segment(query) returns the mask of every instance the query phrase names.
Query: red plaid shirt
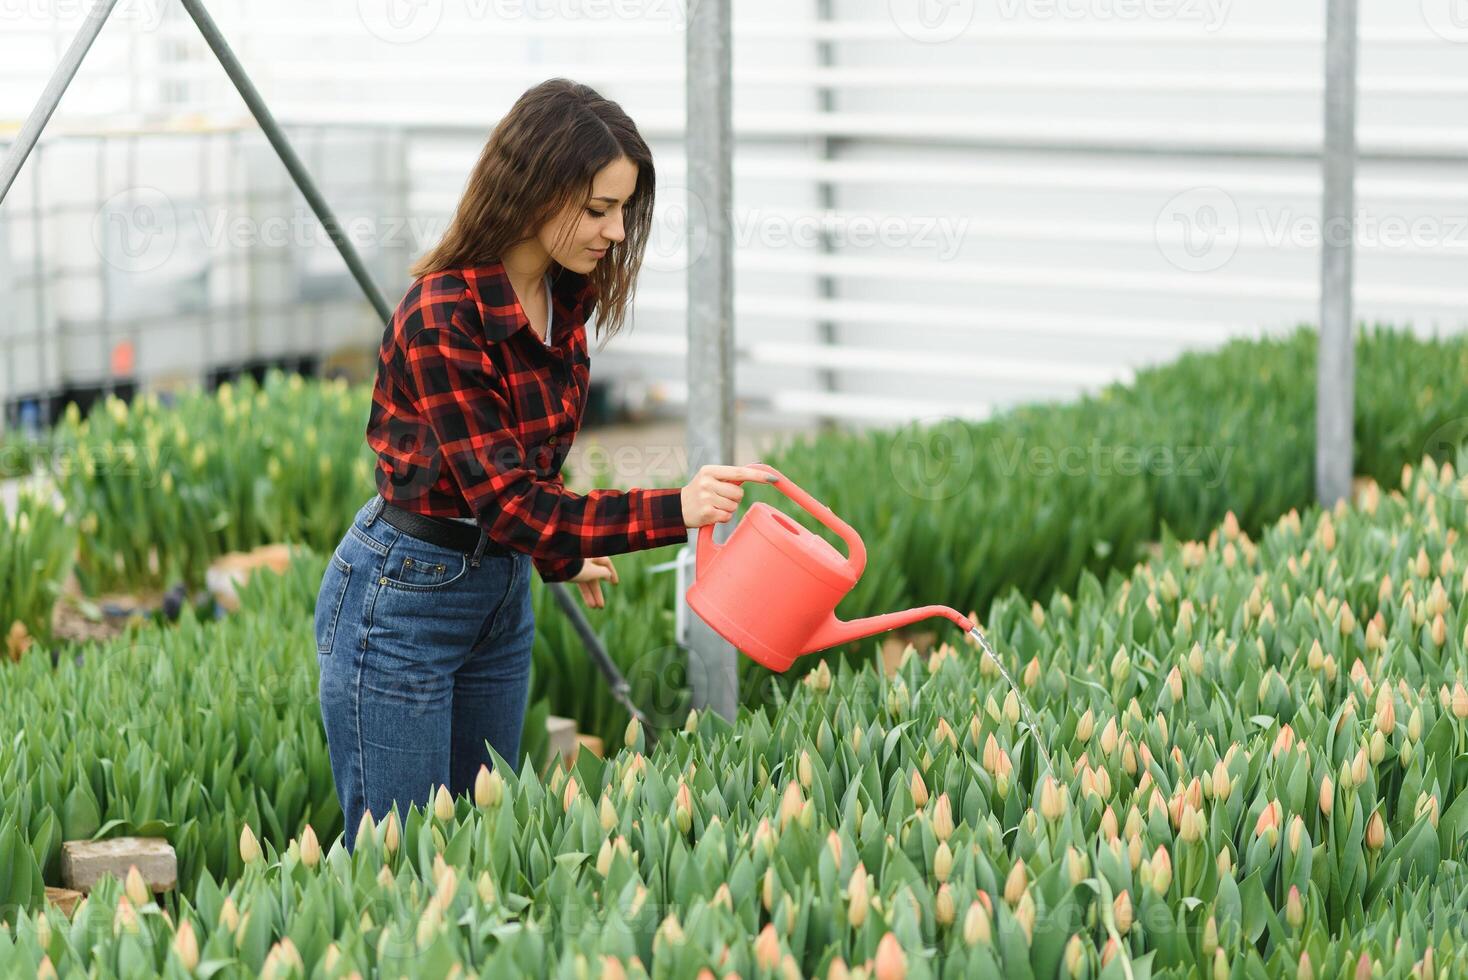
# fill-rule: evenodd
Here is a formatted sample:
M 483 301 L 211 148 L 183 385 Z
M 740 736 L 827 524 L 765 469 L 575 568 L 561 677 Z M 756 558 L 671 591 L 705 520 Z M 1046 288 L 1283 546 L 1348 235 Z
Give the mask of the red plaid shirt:
M 585 322 L 595 304 L 595 287 L 586 277 L 552 264 L 553 342 L 549 346 L 531 329 L 501 263 L 430 273 L 412 283 L 384 333 L 367 432 L 368 443 L 378 454 L 375 474 L 378 491 L 388 501 L 423 515 L 474 518 L 494 542 L 529 554 L 544 582 L 565 581 L 579 573 L 585 558 L 654 548 L 687 541 L 679 488 L 595 489 L 582 496 L 565 489 L 560 471 L 583 415 L 590 386 Z

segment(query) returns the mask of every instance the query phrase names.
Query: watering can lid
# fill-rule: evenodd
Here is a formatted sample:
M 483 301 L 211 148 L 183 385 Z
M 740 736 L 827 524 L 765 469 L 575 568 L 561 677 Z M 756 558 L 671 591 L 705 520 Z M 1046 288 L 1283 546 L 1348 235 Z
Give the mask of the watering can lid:
M 850 571 L 847 558 L 828 542 L 773 506 L 762 501 L 751 506 L 741 524 L 749 524 L 781 552 L 789 557 L 825 585 L 845 593 L 855 584 L 856 578 Z

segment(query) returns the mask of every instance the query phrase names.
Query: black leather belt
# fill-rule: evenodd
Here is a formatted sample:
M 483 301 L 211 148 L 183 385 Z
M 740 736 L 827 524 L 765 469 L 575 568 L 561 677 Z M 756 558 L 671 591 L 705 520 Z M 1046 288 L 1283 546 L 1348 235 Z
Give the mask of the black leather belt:
M 405 509 L 389 502 L 384 502 L 380 516 L 384 522 L 404 533 L 436 545 L 470 554 L 475 552 L 480 540 L 480 529 L 477 523 L 473 525 L 443 518 L 419 514 Z M 482 555 L 509 556 L 515 552 L 491 540 L 486 540 Z

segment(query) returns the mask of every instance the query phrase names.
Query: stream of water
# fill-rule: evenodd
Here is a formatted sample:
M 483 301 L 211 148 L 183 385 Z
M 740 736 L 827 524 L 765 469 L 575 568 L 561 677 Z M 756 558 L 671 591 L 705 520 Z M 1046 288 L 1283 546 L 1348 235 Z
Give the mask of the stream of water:
M 1037 749 L 1044 762 L 1047 771 L 1054 775 L 1053 765 L 1044 746 L 1043 738 L 1035 716 L 1026 698 L 1001 661 L 994 652 L 983 633 L 976 626 L 968 632 L 977 640 L 983 650 L 994 663 L 1004 679 L 1015 693 Z

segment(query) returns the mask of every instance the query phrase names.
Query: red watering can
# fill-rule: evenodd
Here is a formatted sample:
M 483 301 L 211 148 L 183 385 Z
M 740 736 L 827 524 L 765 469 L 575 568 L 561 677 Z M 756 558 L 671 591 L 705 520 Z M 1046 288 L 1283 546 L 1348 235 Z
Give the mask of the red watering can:
M 798 657 L 936 616 L 947 617 L 968 633 L 975 630 L 975 623 L 949 606 L 931 605 L 843 622 L 836 617 L 834 610 L 859 579 L 866 565 L 866 551 L 860 536 L 835 514 L 769 465 L 758 463 L 750 465 L 780 477 L 773 485 L 835 532 L 846 544 L 850 555 L 844 557 L 824 539 L 764 502 L 754 503 L 723 545 L 715 544 L 712 524 L 701 526 L 696 547 L 696 579 L 685 596 L 689 605 L 714 631 L 757 662 L 777 672 L 785 672 Z

